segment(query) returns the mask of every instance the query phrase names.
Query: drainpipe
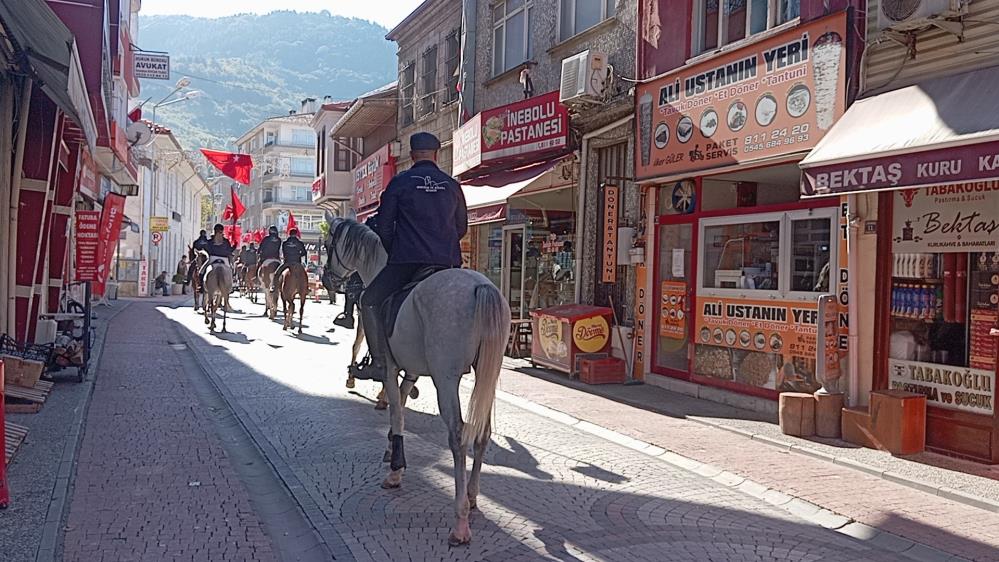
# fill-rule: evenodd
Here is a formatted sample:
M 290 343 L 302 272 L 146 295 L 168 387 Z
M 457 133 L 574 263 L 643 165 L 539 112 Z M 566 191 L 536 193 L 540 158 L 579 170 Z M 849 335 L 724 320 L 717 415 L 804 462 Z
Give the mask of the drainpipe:
M 583 251 L 583 229 L 581 225 L 582 219 L 585 215 L 585 196 L 587 187 L 589 156 L 589 144 L 591 139 L 628 123 L 634 119 L 635 115 L 631 114 L 599 129 L 584 134 L 582 138 L 580 166 L 580 186 L 577 199 L 577 212 L 575 241 L 574 246 L 578 255 Z M 575 301 L 579 303 L 581 299 L 582 267 L 582 259 L 577 255 L 574 274 L 575 280 Z
M 5 129 L 0 132 L 0 154 L 8 155 L 12 154 L 14 141 L 13 136 L 14 132 L 11 126 L 13 122 L 15 89 L 11 80 L 5 78 L 0 85 L 0 121 Z M 11 194 L 10 190 L 12 181 L 11 158 L 0 158 L 0 225 L 8 225 L 10 209 L 8 202 Z M 6 275 L 0 281 L 0 332 L 6 329 L 8 311 L 7 306 L 9 290 L 13 287 L 8 287 Z M 6 243 L 0 243 L 0 265 L 5 267 L 8 262 L 8 247 Z
M 18 128 L 16 133 L 13 164 L 11 172 L 12 179 L 10 191 L 9 206 L 7 270 L 7 320 L 6 333 L 14 336 L 16 328 L 16 301 L 17 295 L 16 276 L 18 221 L 20 198 L 20 189 L 23 173 L 24 152 L 29 108 L 30 110 L 30 97 L 33 85 L 33 80 L 29 78 L 24 78 L 21 95 L 21 103 L 18 112 Z
M 859 342 L 858 330 L 859 318 L 858 293 L 857 289 L 858 281 L 858 238 L 861 219 L 857 212 L 857 194 L 849 194 L 847 198 L 848 213 L 847 218 L 847 251 L 848 273 L 848 360 L 849 376 L 848 405 L 854 407 L 860 403 Z

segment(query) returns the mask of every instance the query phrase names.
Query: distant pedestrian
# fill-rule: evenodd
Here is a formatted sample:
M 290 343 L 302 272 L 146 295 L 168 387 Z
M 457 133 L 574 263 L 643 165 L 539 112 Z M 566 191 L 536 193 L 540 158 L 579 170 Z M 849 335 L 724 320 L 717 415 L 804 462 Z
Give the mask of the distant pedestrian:
M 178 263 L 175 279 L 182 285 L 182 294 L 187 295 L 187 286 L 189 281 L 188 272 L 190 266 L 188 261 L 187 256 L 182 256 Z
M 162 296 L 168 296 L 168 285 L 166 281 L 167 271 L 163 271 L 155 278 L 154 285 L 154 291 L 162 291 Z

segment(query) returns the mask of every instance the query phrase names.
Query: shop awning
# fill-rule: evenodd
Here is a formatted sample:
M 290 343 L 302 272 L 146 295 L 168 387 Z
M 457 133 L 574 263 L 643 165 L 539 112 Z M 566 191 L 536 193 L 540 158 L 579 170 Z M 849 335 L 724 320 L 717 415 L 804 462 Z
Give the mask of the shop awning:
M 803 172 L 801 189 L 803 196 L 819 196 L 887 189 L 999 179 L 999 112 L 995 111 L 995 92 L 999 91 L 999 67 L 993 67 L 935 79 L 861 100 L 853 105 L 800 164 Z
M 397 113 L 397 82 L 393 82 L 357 98 L 350 108 L 337 122 L 330 131 L 330 136 L 339 137 L 364 138 L 386 123 L 394 124 Z
M 97 138 L 97 129 L 87 96 L 86 88 L 74 36 L 43 0 L 23 0 L 18 2 L 0 2 L 0 20 L 4 34 L 8 36 L 18 53 L 23 56 L 29 72 L 49 98 L 58 105 L 83 132 L 89 147 L 94 148 Z
M 483 224 L 500 221 L 506 219 L 507 203 L 508 199 L 534 182 L 554 167 L 557 161 L 553 160 L 546 162 L 540 166 L 532 166 L 524 170 L 518 170 L 497 174 L 487 177 L 478 178 L 472 182 L 463 182 L 462 187 L 468 211 L 468 221 L 470 225 Z

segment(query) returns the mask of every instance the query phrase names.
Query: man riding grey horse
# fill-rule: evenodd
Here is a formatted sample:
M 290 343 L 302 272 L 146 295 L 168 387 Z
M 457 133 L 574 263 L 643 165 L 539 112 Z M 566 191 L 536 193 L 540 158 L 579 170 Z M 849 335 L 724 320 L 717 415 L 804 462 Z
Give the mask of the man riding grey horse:
M 361 301 L 361 315 L 372 359 L 371 364 L 358 372 L 357 377 L 384 382 L 386 378 L 388 344 L 386 328 L 381 316 L 382 304 L 392 295 L 403 288 L 419 271 L 428 267 L 455 268 L 461 265 L 460 241 L 467 231 L 467 211 L 464 197 L 458 182 L 438 168 L 436 161 L 441 142 L 431 133 L 419 132 L 410 137 L 412 167 L 393 178 L 382 195 L 378 212 L 378 234 L 388 254 L 387 265 L 364 292 Z

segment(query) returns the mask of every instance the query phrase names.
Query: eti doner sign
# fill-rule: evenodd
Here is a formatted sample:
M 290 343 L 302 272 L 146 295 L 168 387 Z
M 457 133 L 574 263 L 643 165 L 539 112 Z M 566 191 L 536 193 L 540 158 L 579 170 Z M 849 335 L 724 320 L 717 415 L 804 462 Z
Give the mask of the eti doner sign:
M 559 102 L 558 90 L 518 102 L 479 113 L 453 133 L 453 172 L 458 175 L 483 165 L 510 159 L 541 157 L 546 153 L 558 151 L 568 145 L 569 118 L 567 109 Z
M 636 176 L 644 179 L 678 177 L 698 171 L 719 169 L 811 150 L 844 111 L 846 79 L 846 13 L 842 12 L 800 25 L 785 32 L 679 70 L 639 86 L 637 92 L 638 142 Z

